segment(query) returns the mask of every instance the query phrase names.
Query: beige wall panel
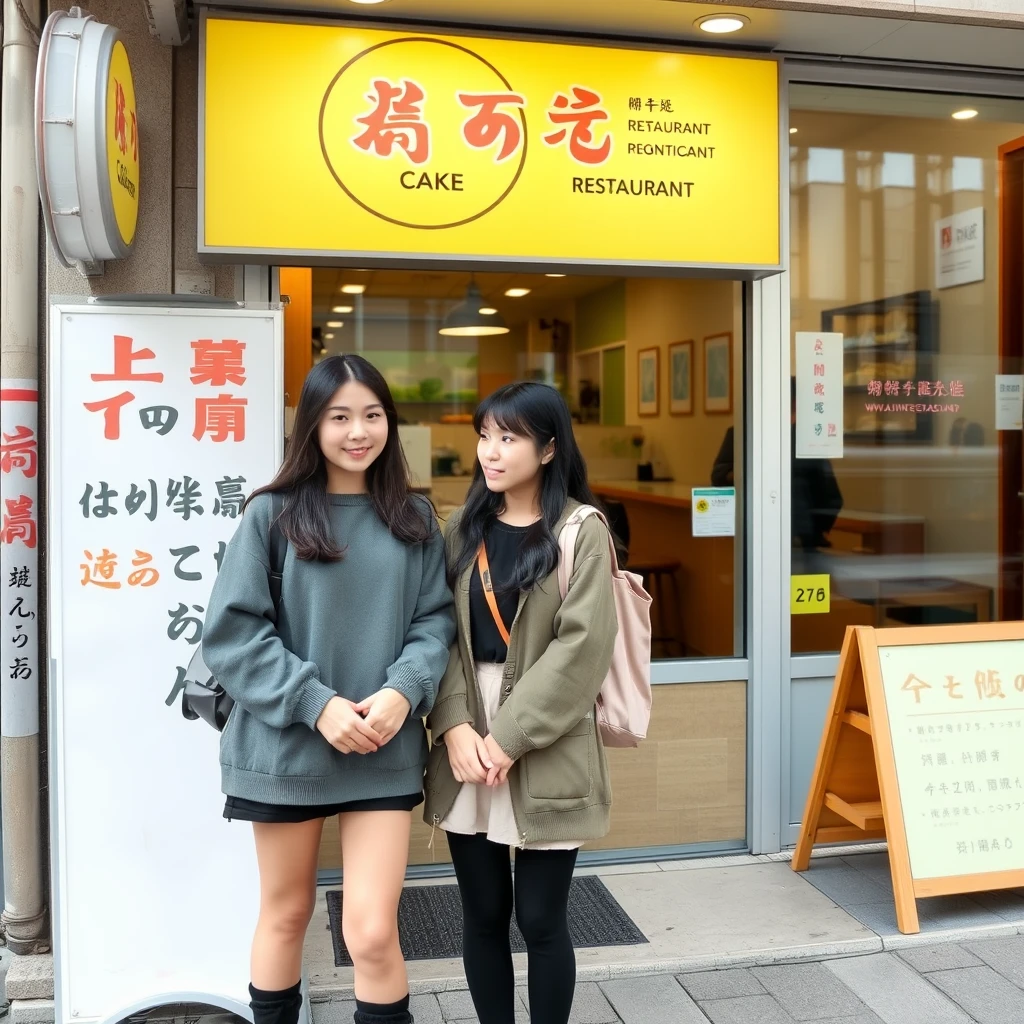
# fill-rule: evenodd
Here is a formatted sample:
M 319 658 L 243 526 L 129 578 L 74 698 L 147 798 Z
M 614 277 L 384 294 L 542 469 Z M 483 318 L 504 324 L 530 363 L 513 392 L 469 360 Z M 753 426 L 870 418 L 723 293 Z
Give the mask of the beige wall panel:
M 611 833 L 603 839 L 585 846 L 592 850 L 734 841 L 744 839 L 746 814 L 746 682 L 657 685 L 649 739 L 637 749 L 608 751 L 614 791 Z M 414 813 L 410 864 L 448 863 L 450 859 L 443 833 L 437 830 L 430 850 L 431 829 L 421 821 L 422 807 Z M 341 860 L 336 823 L 332 819 L 325 828 L 320 853 L 320 869 L 337 869 Z

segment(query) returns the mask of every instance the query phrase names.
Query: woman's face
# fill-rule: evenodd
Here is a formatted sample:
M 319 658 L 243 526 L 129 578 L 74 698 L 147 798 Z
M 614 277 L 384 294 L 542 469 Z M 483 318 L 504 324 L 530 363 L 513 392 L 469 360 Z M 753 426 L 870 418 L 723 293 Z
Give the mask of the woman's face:
M 364 385 L 355 381 L 349 381 L 337 390 L 321 418 L 318 430 L 318 442 L 326 462 L 329 483 L 364 478 L 367 470 L 382 453 L 388 440 L 389 428 L 384 407 L 374 392 Z
M 531 437 L 518 435 L 506 430 L 501 430 L 491 417 L 482 424 L 478 444 L 478 458 L 488 488 L 493 492 L 504 493 L 521 489 L 535 489 L 539 485 L 541 470 L 554 456 L 553 446 L 549 445 L 543 452 L 538 450 L 536 441 Z

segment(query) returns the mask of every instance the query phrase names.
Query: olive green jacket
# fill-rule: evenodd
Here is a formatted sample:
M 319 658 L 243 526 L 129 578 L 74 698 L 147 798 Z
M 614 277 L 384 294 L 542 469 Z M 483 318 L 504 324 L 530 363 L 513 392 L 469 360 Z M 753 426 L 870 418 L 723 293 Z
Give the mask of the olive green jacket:
M 562 602 L 555 571 L 530 593 L 521 594 L 510 636 L 500 708 L 490 730 L 497 744 L 516 762 L 509 774 L 510 792 L 521 844 L 599 839 L 609 831 L 611 788 L 607 762 L 596 724 L 594 705 L 611 663 L 617 625 L 613 594 L 611 557 L 605 525 L 591 515 L 580 529 L 569 592 Z M 428 725 L 433 739 L 426 775 L 425 821 L 439 826 L 450 810 L 462 785 L 453 776 L 443 735 L 454 726 L 470 722 L 482 736 L 486 733 L 485 718 L 472 655 L 470 621 L 470 582 L 476 563 L 464 572 L 455 589 L 457 634 Z M 460 510 L 453 514 L 445 528 L 448 559 L 458 558 Z M 571 500 L 555 530 L 555 536 L 579 505 Z

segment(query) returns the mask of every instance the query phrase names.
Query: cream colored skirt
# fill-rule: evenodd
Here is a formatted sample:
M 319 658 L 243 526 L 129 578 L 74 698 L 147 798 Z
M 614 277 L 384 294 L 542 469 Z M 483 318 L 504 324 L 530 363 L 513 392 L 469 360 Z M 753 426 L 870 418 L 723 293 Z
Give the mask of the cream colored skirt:
M 464 783 L 449 813 L 439 826 L 445 831 L 468 835 L 485 834 L 488 840 L 498 844 L 517 847 L 521 846 L 521 836 L 517 827 L 508 782 L 490 788 L 484 784 Z M 476 671 L 485 710 L 486 724 L 489 731 L 493 719 L 499 711 L 504 665 L 477 663 Z M 565 841 L 554 843 L 527 843 L 523 848 L 533 850 L 570 850 L 580 848 L 584 843 L 575 841 Z

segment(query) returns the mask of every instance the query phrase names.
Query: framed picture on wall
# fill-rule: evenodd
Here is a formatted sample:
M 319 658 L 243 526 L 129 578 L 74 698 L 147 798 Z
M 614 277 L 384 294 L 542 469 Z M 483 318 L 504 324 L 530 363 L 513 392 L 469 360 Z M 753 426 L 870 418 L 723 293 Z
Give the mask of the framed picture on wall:
M 640 351 L 638 355 L 638 415 L 651 417 L 659 415 L 659 360 L 660 350 L 656 348 L 648 348 Z
M 670 344 L 668 352 L 670 392 L 669 412 L 674 416 L 691 415 L 693 411 L 692 379 L 693 373 L 693 340 Z
M 704 338 L 704 411 L 710 414 L 727 414 L 732 412 L 732 385 L 731 362 L 732 336 L 731 331 Z

